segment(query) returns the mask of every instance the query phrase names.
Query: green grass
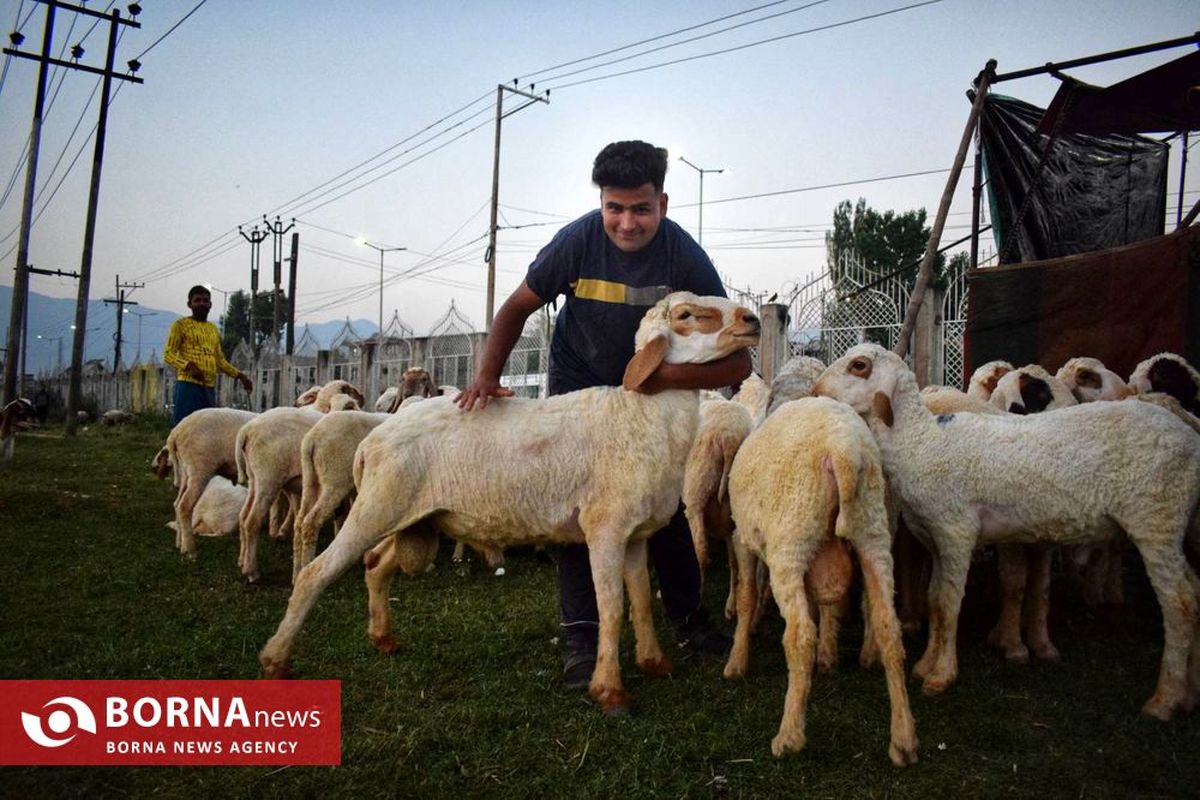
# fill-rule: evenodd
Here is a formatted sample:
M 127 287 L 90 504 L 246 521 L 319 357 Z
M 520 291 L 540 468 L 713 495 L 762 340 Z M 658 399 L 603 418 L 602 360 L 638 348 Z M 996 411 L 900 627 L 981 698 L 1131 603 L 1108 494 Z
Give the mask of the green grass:
M 927 698 L 909 681 L 921 747 L 919 764 L 899 771 L 887 759 L 888 702 L 882 674 L 857 668 L 858 624 L 851 624 L 843 638 L 840 672 L 814 682 L 808 720 L 808 750 L 796 757 L 776 761 L 768 748 L 781 714 L 786 677 L 777 618 L 755 642 L 749 679 L 734 684 L 721 679 L 721 664 L 669 650 L 677 665 L 671 679 L 645 680 L 632 665 L 630 633 L 625 631 L 624 673 L 636 707 L 631 719 L 608 720 L 583 696 L 560 689 L 554 569 L 530 553 L 511 556 L 505 577 L 494 577 L 478 564 L 452 565 L 444 544 L 435 571 L 417 579 L 398 578 L 391 594 L 402 651 L 391 657 L 376 654 L 365 639 L 366 603 L 359 570 L 353 570 L 323 595 L 299 640 L 293 664 L 297 677 L 343 681 L 343 755 L 341 767 L 2 768 L 0 796 L 308 797 L 341 795 L 425 797 L 1031 797 L 1195 797 L 1200 786 L 1200 716 L 1163 724 L 1141 718 L 1137 711 L 1153 690 L 1162 643 L 1159 615 L 1136 563 L 1128 566 L 1130 606 L 1116 614 L 1088 613 L 1062 588 L 1051 621 L 1063 663 L 1012 667 L 982 643 L 990 615 L 979 592 L 970 594 L 960 641 L 960 681 L 943 697 Z M 282 616 L 289 592 L 290 542 L 262 542 L 264 586 L 247 587 L 238 576 L 236 540 L 201 538 L 194 564 L 179 559 L 170 530 L 172 488 L 151 478 L 147 463 L 165 437 L 165 427 L 143 423 L 119 428 L 92 427 L 72 442 L 53 429 L 19 437 L 15 457 L 0 480 L 0 679 L 257 678 L 257 653 Z M 709 578 L 709 607 L 721 608 L 724 575 L 720 568 Z

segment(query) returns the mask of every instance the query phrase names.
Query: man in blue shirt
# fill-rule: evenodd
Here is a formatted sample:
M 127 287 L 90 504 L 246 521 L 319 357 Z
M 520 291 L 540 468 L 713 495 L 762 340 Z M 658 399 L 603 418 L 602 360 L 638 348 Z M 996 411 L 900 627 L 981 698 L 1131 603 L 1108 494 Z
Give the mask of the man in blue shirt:
M 512 396 L 512 391 L 499 385 L 501 372 L 531 313 L 564 294 L 566 301 L 556 320 L 550 353 L 549 392 L 555 395 L 595 386 L 619 386 L 634 349 L 634 335 L 647 309 L 671 292 L 685 290 L 701 295 L 727 296 L 709 257 L 681 227 L 666 218 L 668 198 L 664 188 L 668 152 L 639 140 L 611 143 L 600 152 L 593 165 L 592 180 L 600 189 L 600 207 L 564 227 L 533 261 L 524 280 L 497 312 L 475 380 L 456 399 L 461 408 L 485 407 L 491 398 Z M 681 646 L 722 657 L 729 650 L 730 638 L 716 629 L 700 600 L 700 574 L 682 506 L 668 525 L 650 538 L 649 551 L 665 606 Z M 570 688 L 586 688 L 594 667 L 598 632 L 598 616 L 586 545 L 565 545 L 557 556 L 560 602 L 565 644 L 564 681 Z M 662 364 L 639 390 L 651 394 L 667 389 L 712 389 L 739 383 L 752 371 L 749 351 L 741 350 L 725 358 L 704 364 Z

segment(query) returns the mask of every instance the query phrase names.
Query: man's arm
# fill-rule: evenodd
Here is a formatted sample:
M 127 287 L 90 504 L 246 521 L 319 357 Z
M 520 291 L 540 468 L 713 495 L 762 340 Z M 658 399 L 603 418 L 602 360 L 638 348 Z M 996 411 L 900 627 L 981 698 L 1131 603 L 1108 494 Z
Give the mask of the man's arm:
M 654 394 L 669 389 L 714 389 L 736 385 L 748 377 L 752 370 L 752 359 L 748 349 L 742 349 L 715 361 L 698 364 L 689 363 L 677 364 L 662 363 L 638 389 L 641 393 Z
M 478 400 L 479 408 L 485 408 L 492 397 L 508 397 L 513 395 L 511 390 L 501 386 L 499 381 L 501 372 L 530 315 L 546 303 L 523 281 L 500 308 L 493 320 L 492 327 L 488 334 L 483 358 L 473 381 L 458 396 L 455 402 L 465 411 L 471 410 Z

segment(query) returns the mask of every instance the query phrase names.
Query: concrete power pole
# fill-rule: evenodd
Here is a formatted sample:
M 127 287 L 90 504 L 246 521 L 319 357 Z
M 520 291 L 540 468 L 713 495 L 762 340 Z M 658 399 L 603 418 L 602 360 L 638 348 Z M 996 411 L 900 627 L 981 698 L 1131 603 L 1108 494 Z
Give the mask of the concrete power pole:
M 295 305 L 299 240 L 299 232 L 293 232 L 291 239 L 291 254 L 289 262 L 288 318 L 286 340 L 286 355 L 292 355 L 294 349 Z
M 263 223 L 267 231 L 271 233 L 273 238 L 273 274 L 274 284 L 272 340 L 278 353 L 279 337 L 279 330 L 281 323 L 281 314 L 284 309 L 280 309 L 279 298 L 282 281 L 282 269 L 283 235 L 294 227 L 295 222 L 294 218 L 285 228 L 278 216 L 270 223 L 264 214 Z
M 116 278 L 115 289 L 116 298 L 111 299 L 105 298 L 103 303 L 116 305 L 116 332 L 114 336 L 114 359 L 113 370 L 114 376 L 120 369 L 123 332 L 123 318 L 125 311 L 125 306 L 138 304 L 137 302 L 126 299 L 126 289 L 144 288 L 144 284 L 132 283 L 122 285 L 117 274 Z
M 239 224 L 238 231 L 242 237 L 252 245 L 251 256 L 251 292 L 250 305 L 248 310 L 250 346 L 257 362 L 257 350 L 255 325 L 255 309 L 258 286 L 260 255 L 259 256 L 261 242 L 267 238 L 268 231 L 259 231 L 257 224 L 248 234 Z
M 515 85 L 511 87 L 501 84 L 497 86 L 492 188 L 488 247 L 486 253 L 488 268 L 485 316 L 485 331 L 490 332 L 494 310 L 496 255 L 496 243 L 498 208 L 501 123 L 504 118 L 513 114 L 536 102 L 549 103 L 549 90 L 537 95 L 532 93 L 535 84 L 530 84 L 530 93 L 517 89 Z M 530 99 L 527 102 L 506 113 L 502 110 L 505 91 Z

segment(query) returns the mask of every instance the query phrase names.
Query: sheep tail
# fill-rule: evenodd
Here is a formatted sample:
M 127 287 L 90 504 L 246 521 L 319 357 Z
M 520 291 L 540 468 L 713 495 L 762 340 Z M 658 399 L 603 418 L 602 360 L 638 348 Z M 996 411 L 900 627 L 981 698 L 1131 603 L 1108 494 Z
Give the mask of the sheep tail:
M 302 469 L 302 507 L 304 504 L 303 499 L 308 498 L 308 503 L 315 503 L 319 492 L 319 484 L 316 466 L 315 443 L 307 436 L 302 439 L 301 465 Z
M 236 438 L 235 451 L 235 460 L 237 469 L 238 483 L 242 484 L 249 485 L 249 476 L 247 470 L 245 453 L 246 437 L 243 431 L 239 430 Z
M 850 510 L 855 505 L 862 468 L 858 459 L 844 452 L 834 451 L 825 455 L 822 459 L 822 468 L 831 478 L 832 484 L 829 488 L 830 500 L 837 502 L 836 519 L 834 526 L 834 533 L 837 538 L 847 539 L 853 534 Z

